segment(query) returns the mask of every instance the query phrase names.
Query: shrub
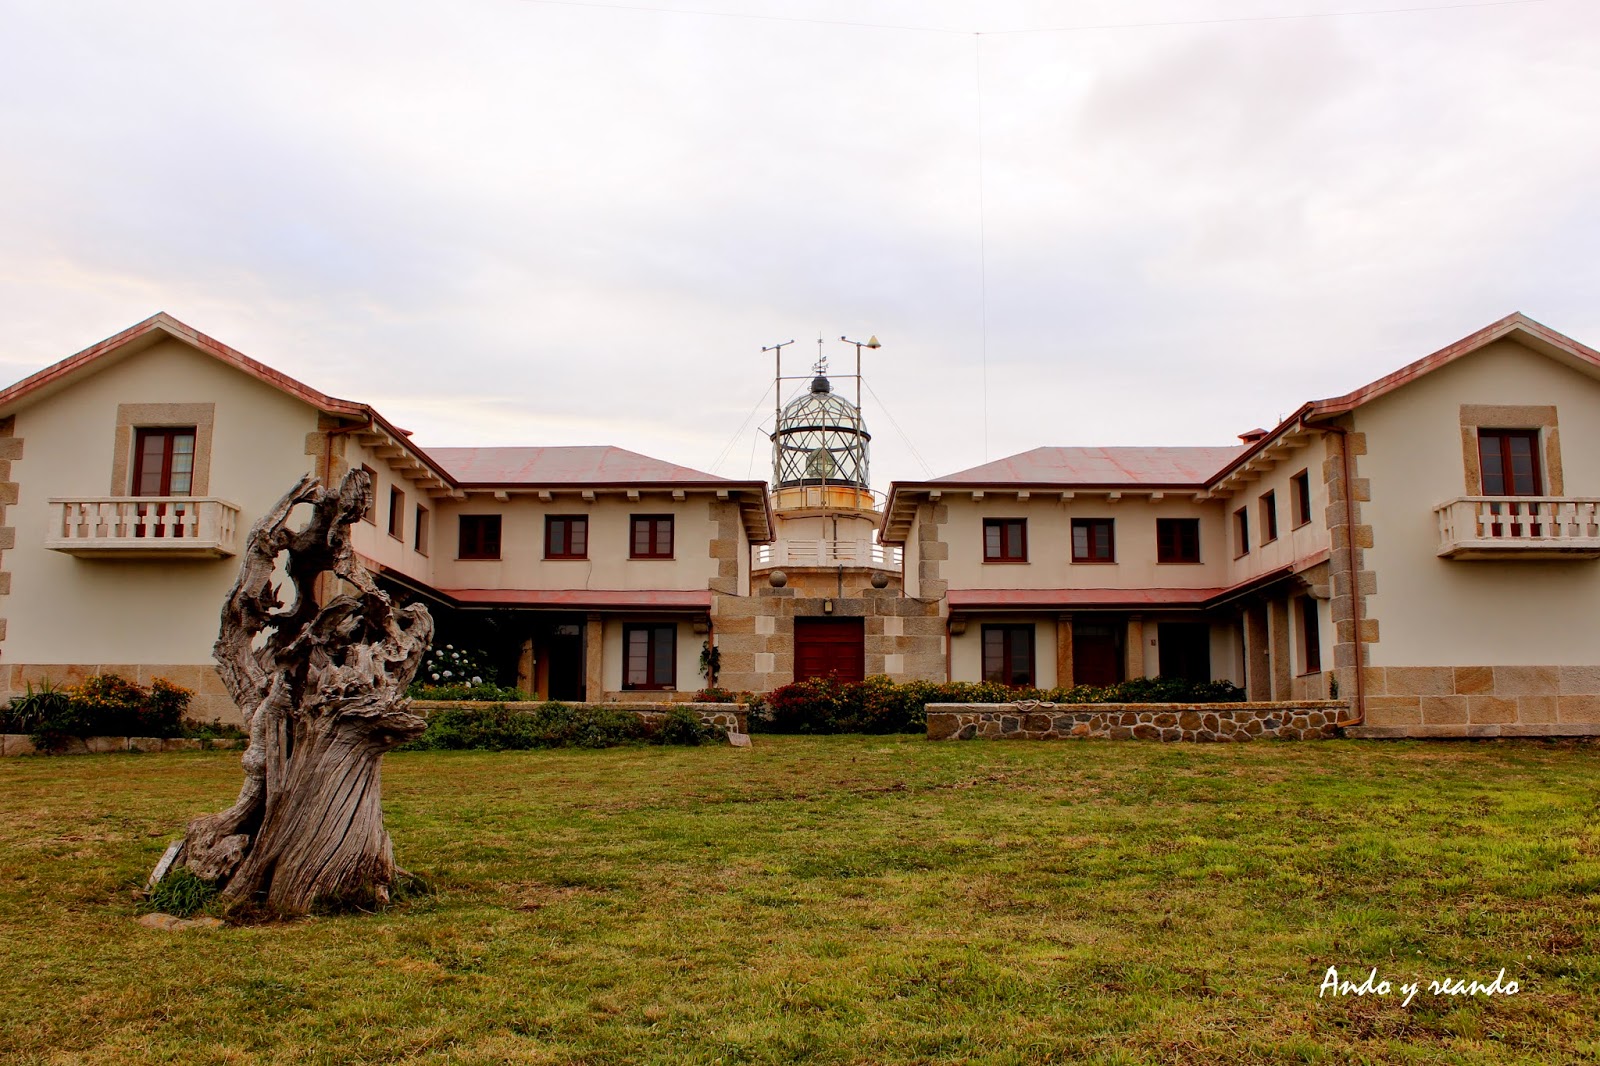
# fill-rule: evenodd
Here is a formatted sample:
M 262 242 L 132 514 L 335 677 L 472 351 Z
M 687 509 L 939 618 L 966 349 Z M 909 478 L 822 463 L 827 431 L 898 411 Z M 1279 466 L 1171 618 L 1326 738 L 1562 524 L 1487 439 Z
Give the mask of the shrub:
M 461 685 L 474 687 L 494 684 L 497 679 L 495 670 L 486 664 L 484 654 L 450 643 L 442 645 L 434 644 L 426 653 L 416 676 L 416 682 L 425 685 Z
M 25 696 L 13 698 L 0 719 L 6 731 L 28 732 L 42 748 L 54 748 L 66 737 L 109 736 L 177 737 L 185 734 L 184 716 L 194 693 L 158 677 L 148 689 L 112 673 L 92 676 L 79 685 L 57 689 L 45 682 L 37 692 L 30 687 Z
M 698 713 L 687 707 L 677 706 L 667 711 L 650 737 L 651 743 L 694 746 L 706 743 L 715 743 L 726 739 L 723 731 L 702 721 Z
M 409 697 L 415 699 L 441 701 L 504 702 L 528 702 L 532 697 L 515 687 L 500 687 L 491 683 L 475 685 L 465 684 L 424 684 L 413 682 L 406 692 Z
M 573 747 L 603 748 L 642 738 L 645 732 L 639 717 L 629 712 L 599 707 L 548 702 L 530 710 L 515 710 L 500 704 L 486 704 L 481 707 L 443 709 L 432 716 L 423 735 L 403 747 L 413 750 L 523 750 L 536 748 Z
M 1070 704 L 1137 702 L 1236 702 L 1244 699 L 1245 691 L 1227 682 L 1193 682 L 1173 678 L 1135 679 L 1109 687 L 1080 686 L 1054 689 L 1013 688 L 994 682 L 947 682 L 913 681 L 898 683 L 878 674 L 858 683 L 845 683 L 832 678 L 813 678 L 777 688 L 767 695 L 765 706 L 750 706 L 751 732 L 816 734 L 831 733 L 918 733 L 925 730 L 927 703 L 1001 703 L 1023 700 Z

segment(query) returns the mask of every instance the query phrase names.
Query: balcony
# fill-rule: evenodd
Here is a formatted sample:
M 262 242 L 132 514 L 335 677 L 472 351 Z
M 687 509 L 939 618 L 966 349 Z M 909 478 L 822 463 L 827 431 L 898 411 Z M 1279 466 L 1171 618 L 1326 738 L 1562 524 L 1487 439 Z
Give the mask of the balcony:
M 1474 497 L 1456 498 L 1435 507 L 1440 542 L 1437 554 L 1441 557 L 1462 560 L 1600 558 L 1600 499 L 1560 497 Z
M 49 500 L 53 512 L 45 547 L 82 558 L 213 559 L 237 555 L 240 511 L 236 504 L 213 497 L 92 497 Z
M 777 543 L 756 546 L 753 565 L 754 570 L 781 568 L 821 568 L 848 567 L 877 569 L 898 573 L 901 568 L 902 549 L 863 540 L 803 539 L 781 541 Z

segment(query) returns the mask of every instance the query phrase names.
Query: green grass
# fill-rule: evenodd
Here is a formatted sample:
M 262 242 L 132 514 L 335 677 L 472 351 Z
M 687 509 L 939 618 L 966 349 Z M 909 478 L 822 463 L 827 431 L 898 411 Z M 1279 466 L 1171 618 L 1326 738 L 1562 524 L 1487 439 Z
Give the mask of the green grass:
M 930 743 L 911 737 L 762 738 L 754 748 L 396 754 L 385 761 L 385 805 L 399 860 L 439 889 L 381 914 L 177 934 L 138 927 L 133 890 L 186 819 L 231 803 L 240 779 L 235 752 L 0 761 L 0 1060 L 9 1063 L 484 1063 L 1585 1062 L 1600 1054 L 1600 747 L 1536 743 L 1154 745 L 1135 743 Z M 1328 965 L 1359 981 L 1372 966 L 1391 981 L 1491 977 L 1503 967 L 1523 991 L 1507 998 L 1317 998 Z

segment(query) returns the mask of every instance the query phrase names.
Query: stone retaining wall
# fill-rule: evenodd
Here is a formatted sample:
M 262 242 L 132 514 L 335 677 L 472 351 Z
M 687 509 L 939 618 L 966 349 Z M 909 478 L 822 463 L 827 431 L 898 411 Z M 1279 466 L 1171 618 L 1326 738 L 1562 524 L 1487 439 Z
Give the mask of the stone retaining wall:
M 747 708 L 741 704 L 687 703 L 655 702 L 651 703 L 591 703 L 570 705 L 631 712 L 641 719 L 647 731 L 653 732 L 667 712 L 677 708 L 685 708 L 697 712 L 702 722 L 726 732 L 747 733 Z M 411 705 L 414 712 L 425 718 L 435 711 L 447 709 L 470 709 L 493 705 L 482 701 L 434 701 L 414 700 Z M 497 704 L 512 710 L 531 712 L 544 705 L 544 701 L 527 702 L 505 702 Z
M 85 738 L 65 738 L 61 746 L 46 753 L 51 754 L 95 754 L 121 752 L 165 752 L 213 749 L 242 749 L 245 743 L 244 739 L 217 739 L 205 740 L 184 738 L 117 737 L 98 736 Z M 0 756 L 24 755 L 39 753 L 30 736 L 25 734 L 0 734 Z
M 1214 742 L 1247 741 L 1255 739 L 1324 739 L 1336 735 L 1335 724 L 1348 709 L 1342 701 L 1308 701 L 1186 704 L 1123 704 L 1063 705 L 1028 702 L 1005 704 L 931 704 L 927 706 L 927 735 L 930 740 L 964 739 L 1065 739 L 1090 738 Z

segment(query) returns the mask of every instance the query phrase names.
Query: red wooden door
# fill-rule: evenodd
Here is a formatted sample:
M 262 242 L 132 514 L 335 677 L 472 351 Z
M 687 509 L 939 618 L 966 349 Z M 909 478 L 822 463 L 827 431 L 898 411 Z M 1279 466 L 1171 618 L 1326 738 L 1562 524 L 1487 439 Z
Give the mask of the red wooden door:
M 1075 623 L 1073 627 L 1073 683 L 1079 685 L 1107 686 L 1116 684 L 1123 680 L 1123 653 L 1116 629 L 1109 625 Z
M 795 622 L 794 652 L 795 680 L 829 676 L 845 682 L 858 682 L 864 680 L 864 628 L 862 619 L 819 619 L 797 618 Z

